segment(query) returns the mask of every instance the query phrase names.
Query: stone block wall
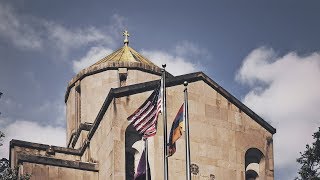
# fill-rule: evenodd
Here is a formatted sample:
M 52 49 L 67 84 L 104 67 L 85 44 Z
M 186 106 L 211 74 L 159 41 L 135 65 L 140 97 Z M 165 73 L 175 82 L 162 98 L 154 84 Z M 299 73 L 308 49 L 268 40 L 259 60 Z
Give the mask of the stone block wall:
M 213 176 L 217 179 L 235 179 L 242 180 L 245 176 L 245 157 L 246 151 L 250 148 L 256 148 L 260 150 L 264 156 L 260 163 L 263 168 L 259 173 L 260 178 L 265 179 L 273 179 L 273 151 L 272 142 L 268 144 L 267 139 L 272 139 L 272 134 L 266 130 L 260 125 L 221 95 L 209 86 L 204 81 L 198 81 L 189 84 L 188 88 L 189 94 L 189 106 L 191 153 L 191 161 L 199 167 L 199 173 L 193 176 L 194 179 L 208 179 Z M 93 161 L 99 162 L 100 167 L 99 178 L 108 177 L 112 179 L 125 179 L 125 133 L 126 129 L 129 124 L 126 119 L 133 112 L 144 102 L 151 93 L 150 91 L 143 93 L 115 99 L 110 105 L 90 143 L 90 156 Z M 149 139 L 149 160 L 151 168 L 152 179 L 163 179 L 163 130 L 162 117 L 160 114 L 158 124 L 158 131 L 156 136 Z M 169 175 L 170 179 L 185 179 L 185 145 L 184 135 L 177 141 L 177 151 L 173 156 L 169 158 Z M 168 133 L 169 134 L 172 122 L 178 110 L 183 102 L 183 85 L 177 85 L 167 89 Z
M 91 163 L 84 161 L 80 154 L 81 154 L 78 150 L 67 148 L 54 146 L 50 146 L 43 144 L 33 143 L 22 141 L 16 140 L 12 140 L 10 146 L 10 161 L 11 167 L 19 167 L 19 172 L 22 174 L 31 174 L 31 180 L 44 180 L 48 179 L 53 180 L 53 179 L 72 180 L 98 179 L 99 164 L 95 163 Z
M 75 132 L 76 131 L 75 122 L 75 88 L 74 86 L 70 91 L 68 101 L 66 103 L 66 137 L 66 142 L 68 142 L 71 136 L 71 134 Z
M 258 168 L 260 179 L 273 180 L 273 153 L 272 134 L 207 84 L 203 81 L 195 81 L 188 85 L 191 153 L 191 162 L 199 167 L 199 172 L 192 175 L 194 179 L 208 179 L 213 177 L 217 179 L 244 180 L 246 168 L 246 154 L 250 148 L 255 148 L 263 154 Z M 79 149 L 55 147 L 56 151 L 52 154 L 48 153 L 49 145 L 30 144 L 16 145 L 11 148 L 11 164 L 20 166 L 22 172 L 30 172 L 34 174 L 33 179 L 59 178 L 71 179 L 75 177 L 79 179 L 113 179 L 126 180 L 126 134 L 129 123 L 126 119 L 153 93 L 149 91 L 124 97 L 113 99 L 103 116 L 89 143 L 84 149 L 84 153 Z M 94 78 L 83 79 L 81 84 L 82 88 L 84 108 L 96 108 L 96 112 L 91 114 L 85 110 L 80 113 L 87 113 L 95 119 L 104 101 L 98 99 L 103 95 L 103 90 L 107 88 L 109 93 L 110 88 L 99 82 L 105 80 L 102 73 Z M 152 179 L 163 179 L 163 131 L 162 114 L 158 120 L 158 131 L 155 137 L 149 138 L 149 160 Z M 185 179 L 185 143 L 184 134 L 177 142 L 177 151 L 169 160 L 169 179 Z M 181 84 L 167 88 L 168 135 L 169 135 L 172 122 L 184 100 L 183 91 L 185 87 Z M 80 148 L 87 137 L 89 131 L 82 131 L 76 144 L 76 148 Z M 140 78 L 144 72 L 128 71 L 133 79 L 127 78 L 129 83 L 134 82 L 136 78 Z M 72 118 L 75 111 L 71 110 L 67 112 L 67 117 Z M 23 163 L 19 162 L 20 155 L 27 155 Z M 158 78 L 145 74 L 146 79 Z M 141 153 L 141 147 L 136 147 L 137 153 Z M 74 96 L 71 88 L 69 98 Z M 94 91 L 95 93 L 89 95 L 86 91 Z M 68 127 L 73 127 L 70 118 Z M 33 162 L 34 158 L 38 158 L 39 162 Z M 100 103 L 100 108 L 96 105 L 91 103 Z M 68 100 L 71 108 L 73 102 Z M 90 89 L 92 83 L 92 87 L 99 90 Z M 81 169 L 84 165 L 88 169 Z M 63 164 L 72 164 L 67 167 Z M 94 98 L 97 102 L 90 100 Z M 55 166 L 52 161 L 57 162 Z
M 80 98 L 81 96 L 80 104 L 81 102 L 80 111 L 81 113 L 80 118 L 80 122 L 76 123 L 76 104 L 75 100 L 76 86 L 72 87 L 69 94 L 66 102 L 67 114 L 67 143 L 71 136 L 71 134 L 77 130 L 77 125 L 79 126 L 80 123 L 93 123 L 101 107 L 111 88 L 116 88 L 120 87 L 120 84 L 118 70 L 108 70 L 88 76 L 87 76 L 80 81 L 78 83 L 80 87 Z M 126 85 L 130 85 L 138 83 L 160 79 L 160 76 L 136 70 L 130 70 L 130 68 L 127 72 L 127 76 Z M 79 139 L 75 148 L 79 148 L 83 143 L 85 136 L 81 136 Z
M 22 173 L 27 173 L 31 174 L 31 180 L 97 180 L 98 178 L 98 174 L 97 172 L 87 171 L 76 169 L 62 167 L 46 165 L 30 163 L 24 163 L 22 169 Z

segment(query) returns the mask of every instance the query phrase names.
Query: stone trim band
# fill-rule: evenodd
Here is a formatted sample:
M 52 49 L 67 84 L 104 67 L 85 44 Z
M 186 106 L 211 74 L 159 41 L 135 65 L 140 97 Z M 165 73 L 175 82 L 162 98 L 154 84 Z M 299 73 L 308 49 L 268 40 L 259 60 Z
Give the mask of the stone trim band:
M 65 95 L 65 102 L 67 102 L 70 91 L 70 90 L 75 84 L 78 80 L 81 80 L 88 76 L 109 70 L 118 70 L 118 68 L 126 68 L 132 70 L 138 70 L 149 73 L 161 76 L 161 68 L 154 66 L 147 65 L 139 62 L 107 62 L 102 64 L 88 67 L 88 68 L 81 70 L 68 84 L 68 86 Z M 167 76 L 169 77 L 173 77 L 174 76 L 167 72 Z
M 62 167 L 77 169 L 83 170 L 90 171 L 98 172 L 99 170 L 98 164 L 94 163 L 91 163 L 76 161 L 65 160 L 52 158 L 48 157 L 39 156 L 29 155 L 20 154 L 17 156 L 18 164 L 23 164 L 24 162 L 40 164 L 47 165 Z
M 67 147 L 69 148 L 70 146 L 70 144 L 73 149 L 74 147 L 75 146 L 82 131 L 90 131 L 92 127 L 92 123 L 81 123 L 78 130 L 76 132 L 72 133 L 72 134 L 68 142 L 68 143 Z

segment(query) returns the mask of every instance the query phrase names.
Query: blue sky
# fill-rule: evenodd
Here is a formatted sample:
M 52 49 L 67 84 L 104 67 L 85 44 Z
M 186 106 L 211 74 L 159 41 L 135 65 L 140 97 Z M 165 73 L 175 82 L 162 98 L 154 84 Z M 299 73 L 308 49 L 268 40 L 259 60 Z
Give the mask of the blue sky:
M 275 136 L 275 151 L 276 179 L 291 179 L 296 176 L 296 167 L 295 158 L 299 156 L 298 152 L 303 150 L 306 143 L 311 141 L 312 132 L 319 126 L 320 88 L 320 58 L 319 49 L 320 45 L 319 2 L 315 1 L 191 1 L 138 1 L 89 1 L 45 1 L 41 0 L 27 1 L 10 0 L 12 1 L 0 1 L 0 90 L 4 94 L 0 100 L 0 129 L 6 132 L 7 138 L 1 151 L 1 156 L 6 156 L 8 139 L 16 138 L 61 145 L 65 145 L 65 124 L 64 95 L 67 83 L 79 70 L 93 63 L 122 45 L 121 31 L 128 29 L 131 35 L 129 45 L 158 64 L 167 62 L 169 71 L 175 74 L 181 74 L 197 71 L 203 71 L 279 130 Z M 39 133 L 45 134 L 39 137 Z

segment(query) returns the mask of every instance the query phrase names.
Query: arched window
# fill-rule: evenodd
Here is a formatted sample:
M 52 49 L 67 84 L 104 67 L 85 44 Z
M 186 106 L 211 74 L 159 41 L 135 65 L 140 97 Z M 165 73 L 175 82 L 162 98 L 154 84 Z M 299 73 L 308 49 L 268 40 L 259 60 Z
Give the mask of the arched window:
M 264 157 L 263 153 L 258 149 L 256 148 L 251 148 L 247 150 L 245 154 L 245 179 L 248 180 L 257 180 L 263 171 L 261 168 L 265 166 L 262 164 L 262 161 Z
M 142 136 L 138 134 L 138 132 L 130 125 L 129 125 L 126 130 L 125 135 L 125 160 L 126 176 L 126 180 L 133 180 L 137 164 L 137 162 L 136 161 L 138 160 L 137 156 L 142 152 L 139 152 L 139 148 L 137 147 L 136 146 L 137 143 L 136 142 L 140 141 L 142 138 Z

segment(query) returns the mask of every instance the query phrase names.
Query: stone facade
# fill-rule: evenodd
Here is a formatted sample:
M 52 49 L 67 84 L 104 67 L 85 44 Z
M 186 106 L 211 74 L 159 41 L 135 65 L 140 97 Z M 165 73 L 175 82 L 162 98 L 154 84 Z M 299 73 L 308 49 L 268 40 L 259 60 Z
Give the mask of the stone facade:
M 137 134 L 128 128 L 129 123 L 127 119 L 147 98 L 159 83 L 161 73 L 158 67 L 147 66 L 140 63 L 125 62 L 115 63 L 106 62 L 83 70 L 69 83 L 65 99 L 67 110 L 67 147 L 58 147 L 15 140 L 11 140 L 10 151 L 10 158 L 11 166 L 19 166 L 22 173 L 32 173 L 32 179 L 100 179 L 125 180 L 128 175 L 126 171 L 126 163 L 132 163 L 136 169 L 143 145 Z M 203 73 L 199 72 L 175 77 L 169 74 L 167 80 L 167 94 L 168 132 L 175 116 L 183 101 L 183 82 L 188 80 L 191 156 L 191 162 L 199 168 L 199 172 L 192 175 L 192 179 L 202 179 L 243 180 L 256 178 L 270 180 L 274 180 L 273 145 L 272 139 L 275 129 L 235 98 Z M 163 179 L 163 129 L 162 116 L 160 115 L 158 122 L 158 130 L 156 136 L 149 139 L 149 159 L 152 179 Z M 174 180 L 185 179 L 185 144 L 183 135 L 177 142 L 177 151 L 169 160 L 169 178 Z M 131 152 L 133 159 L 128 158 Z

